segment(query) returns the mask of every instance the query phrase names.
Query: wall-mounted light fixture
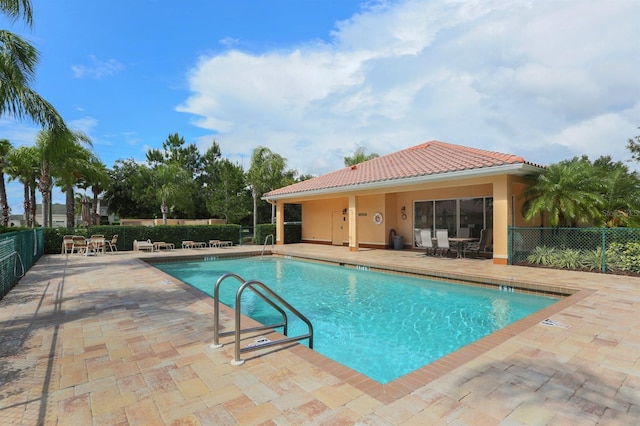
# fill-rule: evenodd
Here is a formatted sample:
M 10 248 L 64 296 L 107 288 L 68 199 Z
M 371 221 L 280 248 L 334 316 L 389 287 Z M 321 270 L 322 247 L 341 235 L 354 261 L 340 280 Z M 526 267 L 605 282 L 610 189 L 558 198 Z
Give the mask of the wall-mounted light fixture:
M 343 208 L 342 213 L 344 215 L 346 215 L 348 210 L 346 209 L 348 208 Z
M 406 208 L 407 207 L 403 206 L 400 211 L 401 211 L 401 218 L 404 220 L 406 220 L 407 217 L 406 212 Z

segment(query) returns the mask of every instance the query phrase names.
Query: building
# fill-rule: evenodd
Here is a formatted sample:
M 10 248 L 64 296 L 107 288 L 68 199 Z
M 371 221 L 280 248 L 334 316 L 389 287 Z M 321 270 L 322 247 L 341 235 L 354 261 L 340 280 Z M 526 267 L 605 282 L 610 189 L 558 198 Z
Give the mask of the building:
M 302 242 L 348 246 L 351 251 L 363 248 L 387 248 L 391 235 L 403 235 L 405 247 L 413 247 L 414 228 L 447 229 L 450 236 L 456 237 L 464 227 L 471 237 L 479 237 L 480 229 L 493 229 L 493 263 L 506 264 L 508 256 L 507 238 L 509 226 L 524 226 L 522 208 L 524 201 L 521 195 L 527 184 L 524 176 L 541 173 L 545 167 L 525 161 L 523 157 L 435 141 L 431 141 L 269 192 L 262 198 L 276 205 L 276 242 L 283 244 L 284 226 L 284 204 L 300 204 L 302 208 Z

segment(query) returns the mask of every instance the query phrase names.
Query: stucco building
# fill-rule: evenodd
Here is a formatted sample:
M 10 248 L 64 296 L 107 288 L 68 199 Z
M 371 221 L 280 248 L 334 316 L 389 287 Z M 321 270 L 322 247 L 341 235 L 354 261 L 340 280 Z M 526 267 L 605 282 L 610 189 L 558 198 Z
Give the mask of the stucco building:
M 471 237 L 478 237 L 481 229 L 491 229 L 493 233 L 493 263 L 506 264 L 508 252 L 507 242 L 509 226 L 525 226 L 522 211 L 524 200 L 521 195 L 527 184 L 524 176 L 538 174 L 544 170 L 542 166 L 526 161 L 520 156 L 489 151 L 435 141 L 428 142 L 266 193 L 262 198 L 276 205 L 276 242 L 281 245 L 284 240 L 284 204 L 298 204 L 302 206 L 302 242 L 348 246 L 351 251 L 363 248 L 388 248 L 391 235 L 403 235 L 405 247 L 413 247 L 414 229 L 447 229 L 450 237 L 456 237 L 464 227 Z

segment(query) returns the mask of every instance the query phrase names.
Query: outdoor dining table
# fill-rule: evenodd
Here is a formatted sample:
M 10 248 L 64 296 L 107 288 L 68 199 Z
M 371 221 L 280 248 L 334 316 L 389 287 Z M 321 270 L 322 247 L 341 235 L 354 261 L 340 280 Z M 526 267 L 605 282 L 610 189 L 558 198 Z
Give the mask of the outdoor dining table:
M 456 243 L 457 254 L 457 258 L 461 258 L 464 257 L 463 253 L 463 249 L 464 243 L 474 241 L 478 241 L 479 239 L 478 238 L 464 237 L 450 237 L 448 238 L 449 242 Z

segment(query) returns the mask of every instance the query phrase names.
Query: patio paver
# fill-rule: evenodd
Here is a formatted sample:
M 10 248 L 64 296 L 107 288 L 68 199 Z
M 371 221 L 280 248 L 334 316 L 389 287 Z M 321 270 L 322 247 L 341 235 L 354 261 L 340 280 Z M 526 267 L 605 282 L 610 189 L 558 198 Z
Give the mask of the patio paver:
M 429 272 L 459 279 L 469 276 L 500 283 L 524 282 L 532 288 L 563 287 L 577 294 L 558 303 L 550 318 L 570 328 L 541 325 L 538 320 L 520 323 L 427 367 L 383 387 L 299 345 L 283 350 L 254 352 L 243 366 L 232 367 L 233 345 L 211 350 L 213 301 L 140 260 L 146 258 L 217 255 L 249 251 L 260 252 L 262 247 L 205 248 L 196 252 L 176 250 L 161 254 L 124 252 L 88 257 L 73 255 L 49 255 L 42 258 L 0 303 L 0 417 L 5 424 L 27 425 L 42 424 L 392 424 L 636 424 L 640 414 L 640 278 L 496 265 L 489 261 L 466 259 L 432 259 L 413 251 L 373 250 L 350 252 L 344 247 L 298 244 L 275 247 L 283 255 L 303 256 L 373 267 L 391 267 L 407 272 Z M 228 326 L 233 319 L 229 310 L 223 310 L 223 326 Z

